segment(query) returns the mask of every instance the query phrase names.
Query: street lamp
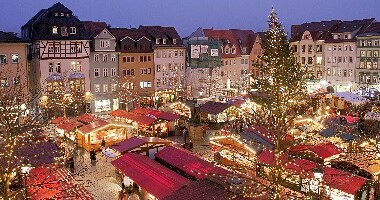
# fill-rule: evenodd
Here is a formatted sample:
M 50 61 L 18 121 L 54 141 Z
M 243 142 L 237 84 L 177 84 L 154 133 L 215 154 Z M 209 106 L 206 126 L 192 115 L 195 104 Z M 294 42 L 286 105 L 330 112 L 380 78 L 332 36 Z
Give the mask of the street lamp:
M 318 167 L 314 169 L 313 174 L 314 172 L 314 176 L 318 181 L 318 199 L 320 199 L 322 191 L 320 189 L 322 183 L 323 173 L 324 175 L 324 170 L 322 166 L 318 166 Z
M 23 165 L 21 168 L 21 173 L 23 177 L 24 181 L 25 197 L 25 199 L 28 199 L 27 186 L 27 175 L 28 175 L 31 168 L 29 165 Z

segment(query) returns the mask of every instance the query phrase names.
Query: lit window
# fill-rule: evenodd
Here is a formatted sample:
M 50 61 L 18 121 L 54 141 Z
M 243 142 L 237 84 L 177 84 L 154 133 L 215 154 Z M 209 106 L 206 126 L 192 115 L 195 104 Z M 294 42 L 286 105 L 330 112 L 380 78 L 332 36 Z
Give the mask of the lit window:
M 173 39 L 173 44 L 176 44 L 177 42 L 177 40 L 175 39 Z
M 94 90 L 96 93 L 100 92 L 100 85 L 98 84 L 94 84 Z
M 108 84 L 103 84 L 103 92 L 106 93 L 108 92 L 108 87 L 109 89 Z
M 166 39 L 164 37 L 163 42 L 163 44 L 166 44 Z
M 12 63 L 19 63 L 19 55 L 17 54 L 12 54 Z
M 156 44 L 160 44 L 160 39 L 158 38 L 156 38 Z
M 52 33 L 54 34 L 58 34 L 58 27 L 54 26 L 52 29 Z

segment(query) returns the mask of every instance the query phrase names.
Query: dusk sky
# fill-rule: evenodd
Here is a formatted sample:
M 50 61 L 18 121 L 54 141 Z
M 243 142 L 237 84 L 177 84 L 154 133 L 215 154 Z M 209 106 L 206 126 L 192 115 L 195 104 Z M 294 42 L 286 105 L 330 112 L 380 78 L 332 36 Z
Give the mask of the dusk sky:
M 292 24 L 298 24 L 306 22 L 337 19 L 346 20 L 369 18 L 373 17 L 380 21 L 380 14 L 379 10 L 380 4 L 379 0 L 265 0 L 165 0 L 159 1 L 147 0 L 62 0 L 60 2 L 70 9 L 78 16 L 80 20 L 103 21 L 109 23 L 113 27 L 137 27 L 140 25 L 151 25 L 174 26 L 182 37 L 188 36 L 199 27 L 219 29 L 228 29 L 232 28 L 241 29 L 250 29 L 255 32 L 265 30 L 267 25 L 266 21 L 272 5 L 275 7 L 280 19 L 288 32 Z M 38 0 L 1 0 L 2 4 L 0 7 L 1 18 L 0 23 L 0 30 L 9 32 L 11 31 L 19 33 L 20 27 L 24 24 L 41 9 L 49 7 L 58 1 Z

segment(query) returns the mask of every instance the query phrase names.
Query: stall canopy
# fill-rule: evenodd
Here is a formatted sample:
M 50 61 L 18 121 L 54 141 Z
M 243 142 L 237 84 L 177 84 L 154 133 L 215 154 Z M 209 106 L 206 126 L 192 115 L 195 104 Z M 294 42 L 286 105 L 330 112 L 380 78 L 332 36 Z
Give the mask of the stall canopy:
M 147 108 L 138 107 L 131 111 L 133 113 L 148 116 L 152 116 L 159 119 L 163 119 L 169 121 L 174 121 L 179 119 L 180 117 L 180 115 L 171 113 L 169 112 L 162 111 L 156 110 L 151 109 Z
M 157 198 L 162 199 L 166 197 L 176 191 L 191 183 L 191 181 L 181 176 L 160 164 L 143 155 L 132 153 L 127 153 L 121 157 L 111 162 L 114 167 L 130 178 L 137 184 L 142 188 Z
M 67 169 L 61 168 L 54 166 L 39 166 L 41 167 L 34 168 L 30 170 L 26 180 L 28 196 L 28 199 L 38 200 L 45 199 L 85 200 L 93 200 L 91 194 L 81 185 L 75 180 L 73 176 L 69 173 Z
M 230 104 L 218 102 L 210 101 L 209 101 L 204 104 L 200 105 L 200 111 L 204 113 L 215 115 L 221 113 L 231 106 Z
M 367 99 L 363 97 L 353 93 L 349 92 L 339 92 L 337 93 L 332 93 L 331 95 L 339 98 L 351 103 L 355 105 L 359 105 L 363 103 L 367 102 Z
M 60 124 L 68 120 L 67 118 L 63 117 L 58 117 L 53 119 L 49 122 L 52 124 Z
M 97 120 L 99 121 L 95 121 L 82 127 L 77 130 L 83 134 L 86 134 L 91 132 L 95 130 L 108 125 L 109 123 L 103 120 Z
M 297 174 L 302 175 L 306 177 L 312 178 L 313 176 L 313 171 L 311 171 L 319 165 L 309 160 L 298 158 L 293 158 L 285 154 L 281 154 L 281 161 L 287 170 L 292 171 Z M 258 162 L 271 166 L 275 166 L 276 161 L 275 156 L 275 155 L 272 151 L 265 149 L 262 153 L 258 155 L 257 160 Z
M 308 151 L 312 152 L 322 159 L 326 159 L 332 157 L 332 156 L 336 156 L 344 152 L 343 151 L 343 150 L 339 148 L 335 145 L 331 143 L 320 143 L 322 144 L 310 145 L 302 145 L 294 146 L 290 147 L 289 151 L 295 153 L 299 153 L 304 151 Z
M 352 141 L 356 140 L 357 137 L 353 135 L 346 133 L 341 133 L 336 136 L 338 137 L 345 141 L 346 142 L 354 142 Z
M 361 189 L 366 182 L 370 180 L 367 179 L 359 176 L 353 175 L 353 174 L 329 167 L 324 167 L 324 171 L 323 178 L 324 184 L 332 188 L 334 188 L 349 194 L 355 195 L 357 191 Z
M 320 133 L 322 136 L 328 138 L 326 137 L 330 137 L 333 136 L 337 134 L 336 130 L 331 128 L 327 128 L 322 130 L 321 129 Z
M 190 185 L 177 191 L 170 195 L 164 198 L 163 200 L 177 200 L 181 199 L 182 200 L 207 199 L 224 200 L 237 199 L 241 199 L 242 197 L 235 194 L 223 186 L 208 179 L 203 180 L 191 183 Z
M 82 126 L 83 124 L 75 120 L 71 120 L 67 121 L 58 125 L 57 124 L 57 128 L 66 131 L 64 132 L 68 131 L 66 132 L 72 131 L 76 128 Z
M 87 113 L 84 114 L 77 117 L 76 116 L 76 120 L 84 124 L 89 124 L 98 120 L 100 119 L 97 116 Z
M 109 147 L 115 150 L 121 154 L 123 154 L 134 151 L 138 150 L 142 150 L 142 148 L 146 149 L 159 147 L 171 145 L 171 141 L 155 137 L 146 137 L 136 136 L 111 146 Z
M 45 164 L 49 164 L 55 162 L 55 158 L 58 157 L 63 156 L 59 153 L 57 145 L 54 142 L 50 141 L 39 141 L 39 142 L 27 145 L 21 146 L 15 149 L 15 155 L 16 153 L 18 159 L 17 160 L 18 164 L 24 163 L 25 164 L 29 164 L 33 166 L 39 166 Z
M 246 128 L 240 136 L 246 140 L 255 140 L 263 145 L 268 148 L 273 149 L 274 147 L 274 143 L 272 139 L 271 138 L 270 139 L 271 135 L 267 129 L 257 126 L 251 126 L 253 127 Z
M 151 117 L 139 114 L 136 114 L 132 112 L 129 112 L 121 110 L 114 110 L 116 111 L 112 111 L 110 115 L 116 117 L 118 117 L 130 120 L 136 122 L 140 124 L 146 125 L 148 126 L 156 122 L 157 118 L 153 117 Z
M 230 172 L 222 168 L 218 167 L 187 151 L 183 149 L 179 149 L 172 146 L 168 146 L 163 149 L 155 154 L 155 158 L 160 162 L 167 164 L 173 167 L 189 176 L 198 180 L 204 179 L 210 174 L 215 174 L 226 175 L 230 173 Z

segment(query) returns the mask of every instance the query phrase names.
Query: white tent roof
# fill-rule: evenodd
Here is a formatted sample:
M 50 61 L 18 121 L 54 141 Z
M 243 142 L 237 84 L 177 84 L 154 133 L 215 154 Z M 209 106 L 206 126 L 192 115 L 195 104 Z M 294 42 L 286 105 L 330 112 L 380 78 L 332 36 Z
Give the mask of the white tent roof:
M 367 99 L 363 97 L 353 93 L 349 92 L 336 92 L 338 93 L 333 93 L 330 95 L 338 97 L 354 104 L 361 104 L 367 101 Z

